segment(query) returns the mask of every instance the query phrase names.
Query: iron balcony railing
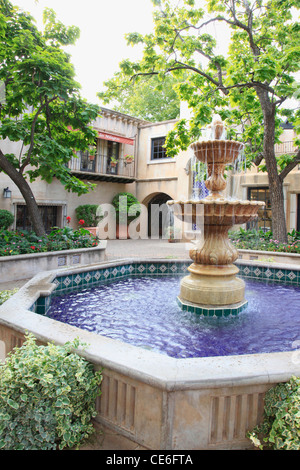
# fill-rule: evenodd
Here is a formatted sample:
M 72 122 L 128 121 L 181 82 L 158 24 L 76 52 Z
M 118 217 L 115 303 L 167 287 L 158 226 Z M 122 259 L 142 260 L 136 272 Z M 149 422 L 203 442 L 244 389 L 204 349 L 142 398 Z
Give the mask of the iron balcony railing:
M 69 167 L 72 171 L 76 172 L 91 173 L 101 175 L 118 176 L 135 179 L 135 163 L 134 159 L 130 164 L 122 157 L 119 158 L 116 167 L 110 157 L 98 153 L 95 157 L 94 160 L 90 160 L 87 154 L 83 154 L 79 152 L 77 157 L 73 157 L 70 163 Z
M 276 155 L 293 154 L 297 153 L 298 149 L 295 145 L 293 141 L 286 141 L 288 142 L 284 142 L 275 145 L 275 153 Z

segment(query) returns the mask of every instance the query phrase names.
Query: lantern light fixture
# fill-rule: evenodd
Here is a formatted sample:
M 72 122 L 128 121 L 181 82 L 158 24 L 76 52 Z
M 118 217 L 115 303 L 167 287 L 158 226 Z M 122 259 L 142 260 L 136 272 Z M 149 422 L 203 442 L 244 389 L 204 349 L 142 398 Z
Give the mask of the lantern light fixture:
M 11 198 L 12 194 L 12 191 L 8 188 L 10 187 L 8 187 L 4 189 L 3 192 L 3 197 L 6 198 Z

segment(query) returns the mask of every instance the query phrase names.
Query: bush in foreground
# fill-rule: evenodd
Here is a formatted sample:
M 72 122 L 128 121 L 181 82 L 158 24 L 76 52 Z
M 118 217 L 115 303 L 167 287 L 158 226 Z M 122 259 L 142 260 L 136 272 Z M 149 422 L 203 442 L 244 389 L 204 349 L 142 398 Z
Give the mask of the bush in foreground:
M 12 290 L 6 290 L 0 291 L 0 305 L 1 305 L 13 295 L 20 289 L 16 288 Z
M 255 446 L 263 450 L 265 446 L 276 450 L 300 450 L 300 378 L 293 377 L 286 383 L 280 383 L 268 391 L 265 396 L 264 418 L 262 424 L 256 427 L 248 435 Z
M 5 363 L 0 366 L 0 449 L 7 450 L 54 450 L 77 446 L 94 431 L 91 419 L 96 415 L 95 406 L 96 397 L 100 394 L 101 373 L 94 371 L 93 365 L 73 351 L 83 345 L 77 340 L 60 347 L 52 344 L 45 346 L 38 346 L 33 335 L 27 334 L 22 348 L 16 348 L 8 357 Z

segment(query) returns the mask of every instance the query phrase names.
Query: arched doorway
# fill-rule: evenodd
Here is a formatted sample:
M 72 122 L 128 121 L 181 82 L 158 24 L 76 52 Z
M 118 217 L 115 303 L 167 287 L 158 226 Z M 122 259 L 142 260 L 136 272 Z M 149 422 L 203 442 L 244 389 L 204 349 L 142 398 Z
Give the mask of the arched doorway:
M 161 238 L 164 234 L 168 226 L 172 224 L 172 220 L 173 216 L 166 202 L 173 199 L 166 193 L 155 193 L 151 198 L 148 203 L 148 236 L 152 238 Z

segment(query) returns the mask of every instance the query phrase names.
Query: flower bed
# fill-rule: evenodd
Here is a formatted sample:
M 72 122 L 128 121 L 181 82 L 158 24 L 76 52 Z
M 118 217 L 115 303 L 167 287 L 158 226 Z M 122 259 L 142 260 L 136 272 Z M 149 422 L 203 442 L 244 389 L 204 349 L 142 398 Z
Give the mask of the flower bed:
M 82 228 L 75 230 L 69 227 L 66 227 L 62 229 L 57 228 L 53 229 L 51 233 L 45 236 L 41 237 L 32 232 L 22 231 L 16 231 L 0 230 L 0 256 L 11 256 L 23 254 L 28 254 L 48 252 L 95 247 L 98 243 L 97 238 L 91 235 L 89 231 Z
M 239 231 L 234 232 L 230 232 L 229 236 L 232 243 L 237 249 L 242 250 L 249 250 L 269 252 L 287 253 L 291 253 L 300 254 L 300 233 L 295 231 L 288 234 L 288 243 L 282 243 L 275 239 L 274 239 L 271 231 L 265 233 L 259 229 L 259 231 L 253 230 L 245 230 L 241 228 Z

